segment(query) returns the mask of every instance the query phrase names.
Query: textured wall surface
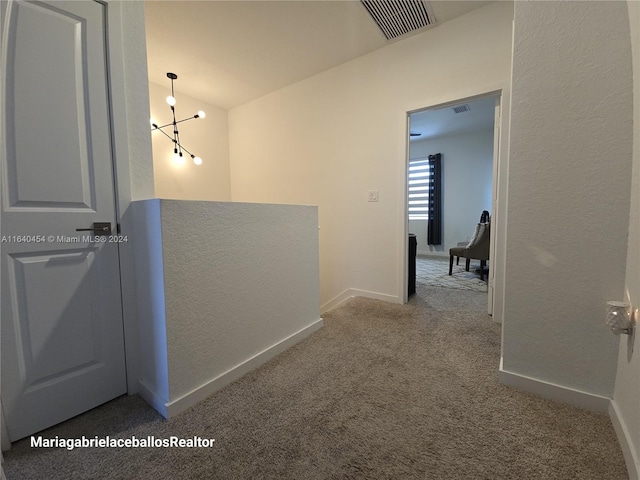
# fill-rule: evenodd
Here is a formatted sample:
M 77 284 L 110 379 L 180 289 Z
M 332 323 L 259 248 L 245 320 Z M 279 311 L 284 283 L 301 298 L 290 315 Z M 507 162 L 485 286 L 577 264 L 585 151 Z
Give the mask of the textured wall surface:
M 317 207 L 301 206 L 161 200 L 161 206 L 170 399 L 175 400 L 230 370 L 250 358 L 319 320 L 319 297 Z
M 117 92 L 124 95 L 126 99 L 126 108 L 131 178 L 131 192 L 132 200 L 151 198 L 154 196 L 153 171 L 153 165 L 151 155 L 151 137 L 148 125 L 149 100 L 148 87 L 144 11 L 144 6 L 143 2 L 111 2 L 110 8 L 114 8 L 114 3 L 122 10 L 122 23 L 121 28 L 124 62 L 125 87 L 123 92 Z
M 503 336 L 504 370 L 589 393 L 610 397 L 613 393 L 619 342 L 603 325 L 606 300 L 623 298 L 625 277 L 632 155 L 632 76 L 627 5 L 622 2 L 515 2 L 515 28 L 513 60 L 511 130 L 509 162 L 508 215 Z

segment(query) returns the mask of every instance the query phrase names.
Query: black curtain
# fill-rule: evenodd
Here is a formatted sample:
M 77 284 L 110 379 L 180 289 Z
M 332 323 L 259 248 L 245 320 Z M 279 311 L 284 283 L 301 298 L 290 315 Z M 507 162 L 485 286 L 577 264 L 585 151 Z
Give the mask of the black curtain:
M 440 245 L 442 241 L 442 167 L 441 163 L 443 155 L 439 153 L 428 157 L 430 170 L 429 191 L 429 209 L 428 218 L 427 241 L 428 245 Z

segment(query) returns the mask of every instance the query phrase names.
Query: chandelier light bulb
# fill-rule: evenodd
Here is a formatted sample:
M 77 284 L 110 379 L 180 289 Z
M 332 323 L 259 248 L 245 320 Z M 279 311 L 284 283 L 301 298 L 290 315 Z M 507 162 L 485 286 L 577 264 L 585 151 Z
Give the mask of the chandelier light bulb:
M 174 154 L 173 157 L 173 162 L 177 165 L 181 166 L 185 164 L 185 157 L 178 154 Z
M 202 160 L 199 156 L 195 156 L 193 159 L 194 164 L 196 165 L 200 165 L 202 164 Z
M 201 110 L 197 112 L 197 117 L 200 118 L 204 118 L 206 117 L 206 113 L 203 111 Z
M 173 107 L 176 104 L 176 100 L 173 96 L 169 95 L 171 96 L 167 96 L 166 99 L 167 104 Z

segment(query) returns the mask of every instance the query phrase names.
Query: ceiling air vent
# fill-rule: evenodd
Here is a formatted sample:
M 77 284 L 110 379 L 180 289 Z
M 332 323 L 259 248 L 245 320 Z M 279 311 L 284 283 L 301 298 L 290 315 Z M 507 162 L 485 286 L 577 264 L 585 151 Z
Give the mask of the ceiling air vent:
M 376 23 L 386 38 L 390 40 L 421 29 L 430 25 L 435 24 L 435 19 L 431 13 L 429 3 L 422 0 L 360 0 L 370 15 Z
M 470 111 L 470 108 L 468 104 L 462 104 L 464 105 L 460 105 L 452 107 L 453 111 L 457 114 L 465 112 Z

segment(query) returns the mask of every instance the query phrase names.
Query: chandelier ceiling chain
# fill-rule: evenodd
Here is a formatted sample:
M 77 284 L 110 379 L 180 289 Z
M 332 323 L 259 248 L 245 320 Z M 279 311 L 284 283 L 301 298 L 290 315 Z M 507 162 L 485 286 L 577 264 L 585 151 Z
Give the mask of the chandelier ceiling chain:
M 171 81 L 171 95 L 166 98 L 166 102 L 170 106 L 172 113 L 172 122 L 158 127 L 157 123 L 152 123 L 152 131 L 158 130 L 173 142 L 174 146 L 174 158 L 179 163 L 184 163 L 183 151 L 192 158 L 195 165 L 202 165 L 202 160 L 200 157 L 193 154 L 180 143 L 180 136 L 177 125 L 188 120 L 201 118 L 205 118 L 205 112 L 201 110 L 192 116 L 181 120 L 176 120 L 175 106 L 176 102 L 174 88 L 174 81 L 178 78 L 176 74 L 169 72 L 168 71 L 167 76 Z M 173 128 L 173 135 L 171 136 L 162 129 L 172 126 Z

